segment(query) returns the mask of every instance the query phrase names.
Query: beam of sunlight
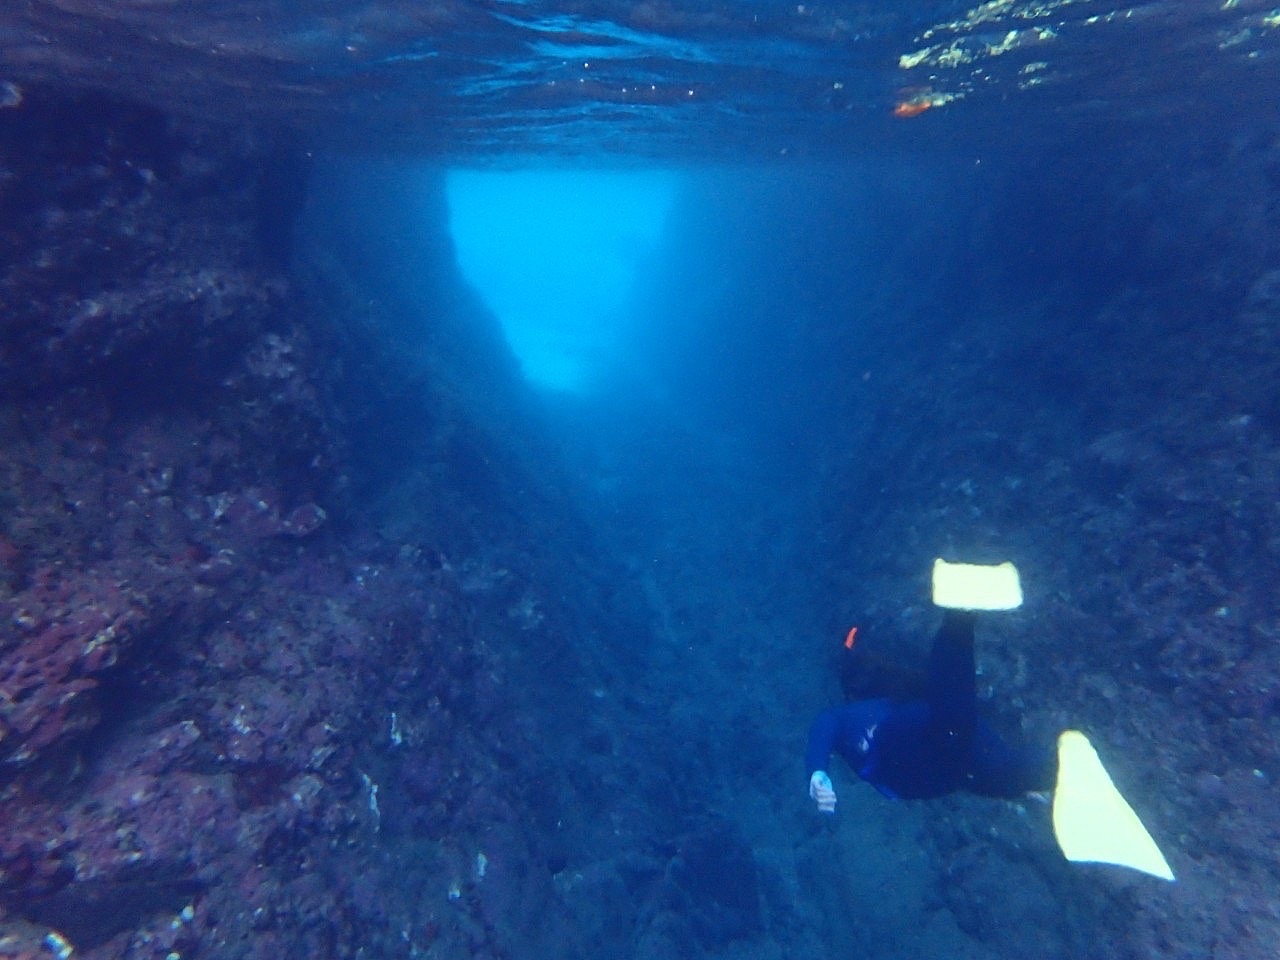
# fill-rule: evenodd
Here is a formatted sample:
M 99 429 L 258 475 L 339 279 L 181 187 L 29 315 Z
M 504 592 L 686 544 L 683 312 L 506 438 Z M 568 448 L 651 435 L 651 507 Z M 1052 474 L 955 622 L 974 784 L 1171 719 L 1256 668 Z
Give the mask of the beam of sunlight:
M 570 391 L 587 390 L 619 360 L 639 270 L 659 242 L 676 190 L 675 175 L 663 172 L 597 172 L 555 169 L 515 171 L 452 170 L 447 181 L 451 229 L 461 271 L 497 316 L 529 382 L 542 387 Z

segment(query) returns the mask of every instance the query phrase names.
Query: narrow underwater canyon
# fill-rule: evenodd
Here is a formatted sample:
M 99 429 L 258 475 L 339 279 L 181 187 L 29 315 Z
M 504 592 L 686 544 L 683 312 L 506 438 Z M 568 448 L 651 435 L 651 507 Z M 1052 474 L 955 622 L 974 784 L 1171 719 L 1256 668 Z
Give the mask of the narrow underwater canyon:
M 1136 149 L 1128 134 L 1046 157 L 888 152 L 843 163 L 687 171 L 664 246 L 648 266 L 649 313 L 612 392 L 549 398 L 524 384 L 496 321 L 453 263 L 441 169 L 402 159 L 321 156 L 248 136 L 240 143 L 137 106 L 31 90 L 21 111 L 0 110 L 2 492 L 0 942 L 10 956 L 43 956 L 53 933 L 87 956 L 775 957 L 850 952 L 869 957 L 1256 957 L 1275 941 L 1276 725 L 1280 384 L 1280 146 L 1231 129 L 1183 155 Z M 934 625 L 925 578 L 935 555 L 1016 560 L 1028 584 L 1025 608 L 982 627 L 981 690 L 999 721 L 1033 739 L 1082 724 L 1116 760 L 1115 773 L 1169 846 L 1180 884 L 1154 887 L 1060 862 L 1042 808 L 968 797 L 895 805 L 847 779 L 838 823 L 817 819 L 805 794 L 802 738 L 813 713 L 840 698 L 844 631 L 858 623 L 874 656 L 918 665 Z

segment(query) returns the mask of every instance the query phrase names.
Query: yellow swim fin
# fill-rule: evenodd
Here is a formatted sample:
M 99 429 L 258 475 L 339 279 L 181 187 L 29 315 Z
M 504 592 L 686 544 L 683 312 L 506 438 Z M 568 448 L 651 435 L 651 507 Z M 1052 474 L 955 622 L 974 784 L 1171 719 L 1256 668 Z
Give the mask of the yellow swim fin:
M 1010 610 L 1021 606 L 1023 598 L 1018 571 L 1012 562 L 1007 562 L 997 565 L 983 565 L 947 562 L 940 558 L 935 560 L 932 579 L 933 603 L 939 607 L 962 610 Z
M 1068 730 L 1060 735 L 1058 741 L 1058 777 L 1053 799 L 1052 818 L 1055 835 L 1063 854 L 1068 861 L 1108 863 L 1134 869 L 1172 882 L 1175 878 L 1171 868 L 1137 815 L 1117 790 L 1088 739 L 1080 731 Z

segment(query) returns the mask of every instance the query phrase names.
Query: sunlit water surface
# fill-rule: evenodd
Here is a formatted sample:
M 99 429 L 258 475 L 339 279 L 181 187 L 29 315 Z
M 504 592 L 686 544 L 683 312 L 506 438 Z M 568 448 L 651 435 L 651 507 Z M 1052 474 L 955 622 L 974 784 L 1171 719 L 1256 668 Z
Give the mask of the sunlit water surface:
M 983 137 L 1013 117 L 1023 136 L 1070 134 L 1080 123 L 1214 121 L 1216 114 L 1275 101 L 1280 11 L 1256 0 L 1157 0 L 1126 6 L 1086 0 L 992 0 L 988 3 L 881 0 L 812 4 L 772 1 L 708 4 L 698 0 L 477 2 L 232 0 L 186 3 L 151 0 L 29 0 L 0 6 L 0 104 L 21 96 L 23 83 L 42 80 L 108 90 L 207 119 L 252 120 L 294 131 L 313 144 L 426 154 L 496 158 L 525 153 L 653 158 L 730 158 L 836 154 L 945 130 L 948 137 Z

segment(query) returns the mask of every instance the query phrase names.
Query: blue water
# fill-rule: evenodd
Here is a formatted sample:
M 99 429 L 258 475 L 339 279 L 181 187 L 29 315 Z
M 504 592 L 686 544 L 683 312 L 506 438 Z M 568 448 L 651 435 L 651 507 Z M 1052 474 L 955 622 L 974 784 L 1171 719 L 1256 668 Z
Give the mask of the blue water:
M 106 690 L 92 738 L 6 785 L 14 842 L 0 845 L 4 933 L 75 929 L 87 957 L 260 956 L 755 958 L 1258 958 L 1280 943 L 1276 815 L 1280 432 L 1280 12 L 1265 3 L 994 0 L 990 3 L 591 2 L 29 2 L 0 8 L 0 200 L 4 290 L 5 509 L 0 541 L 6 618 L 23 629 L 24 603 L 149 612 L 147 647 Z M 983 712 L 1005 736 L 1047 746 L 1065 726 L 1084 727 L 1173 864 L 1177 885 L 1061 860 L 1043 803 L 958 796 L 892 803 L 837 764 L 838 816 L 819 816 L 808 796 L 803 741 L 812 716 L 847 697 L 897 695 L 916 686 L 938 616 L 928 599 L 934 557 L 1018 563 L 1027 603 L 980 622 L 976 688 Z M 176 810 L 209 826 L 194 839 Z M 88 570 L 77 590 L 47 586 Z

